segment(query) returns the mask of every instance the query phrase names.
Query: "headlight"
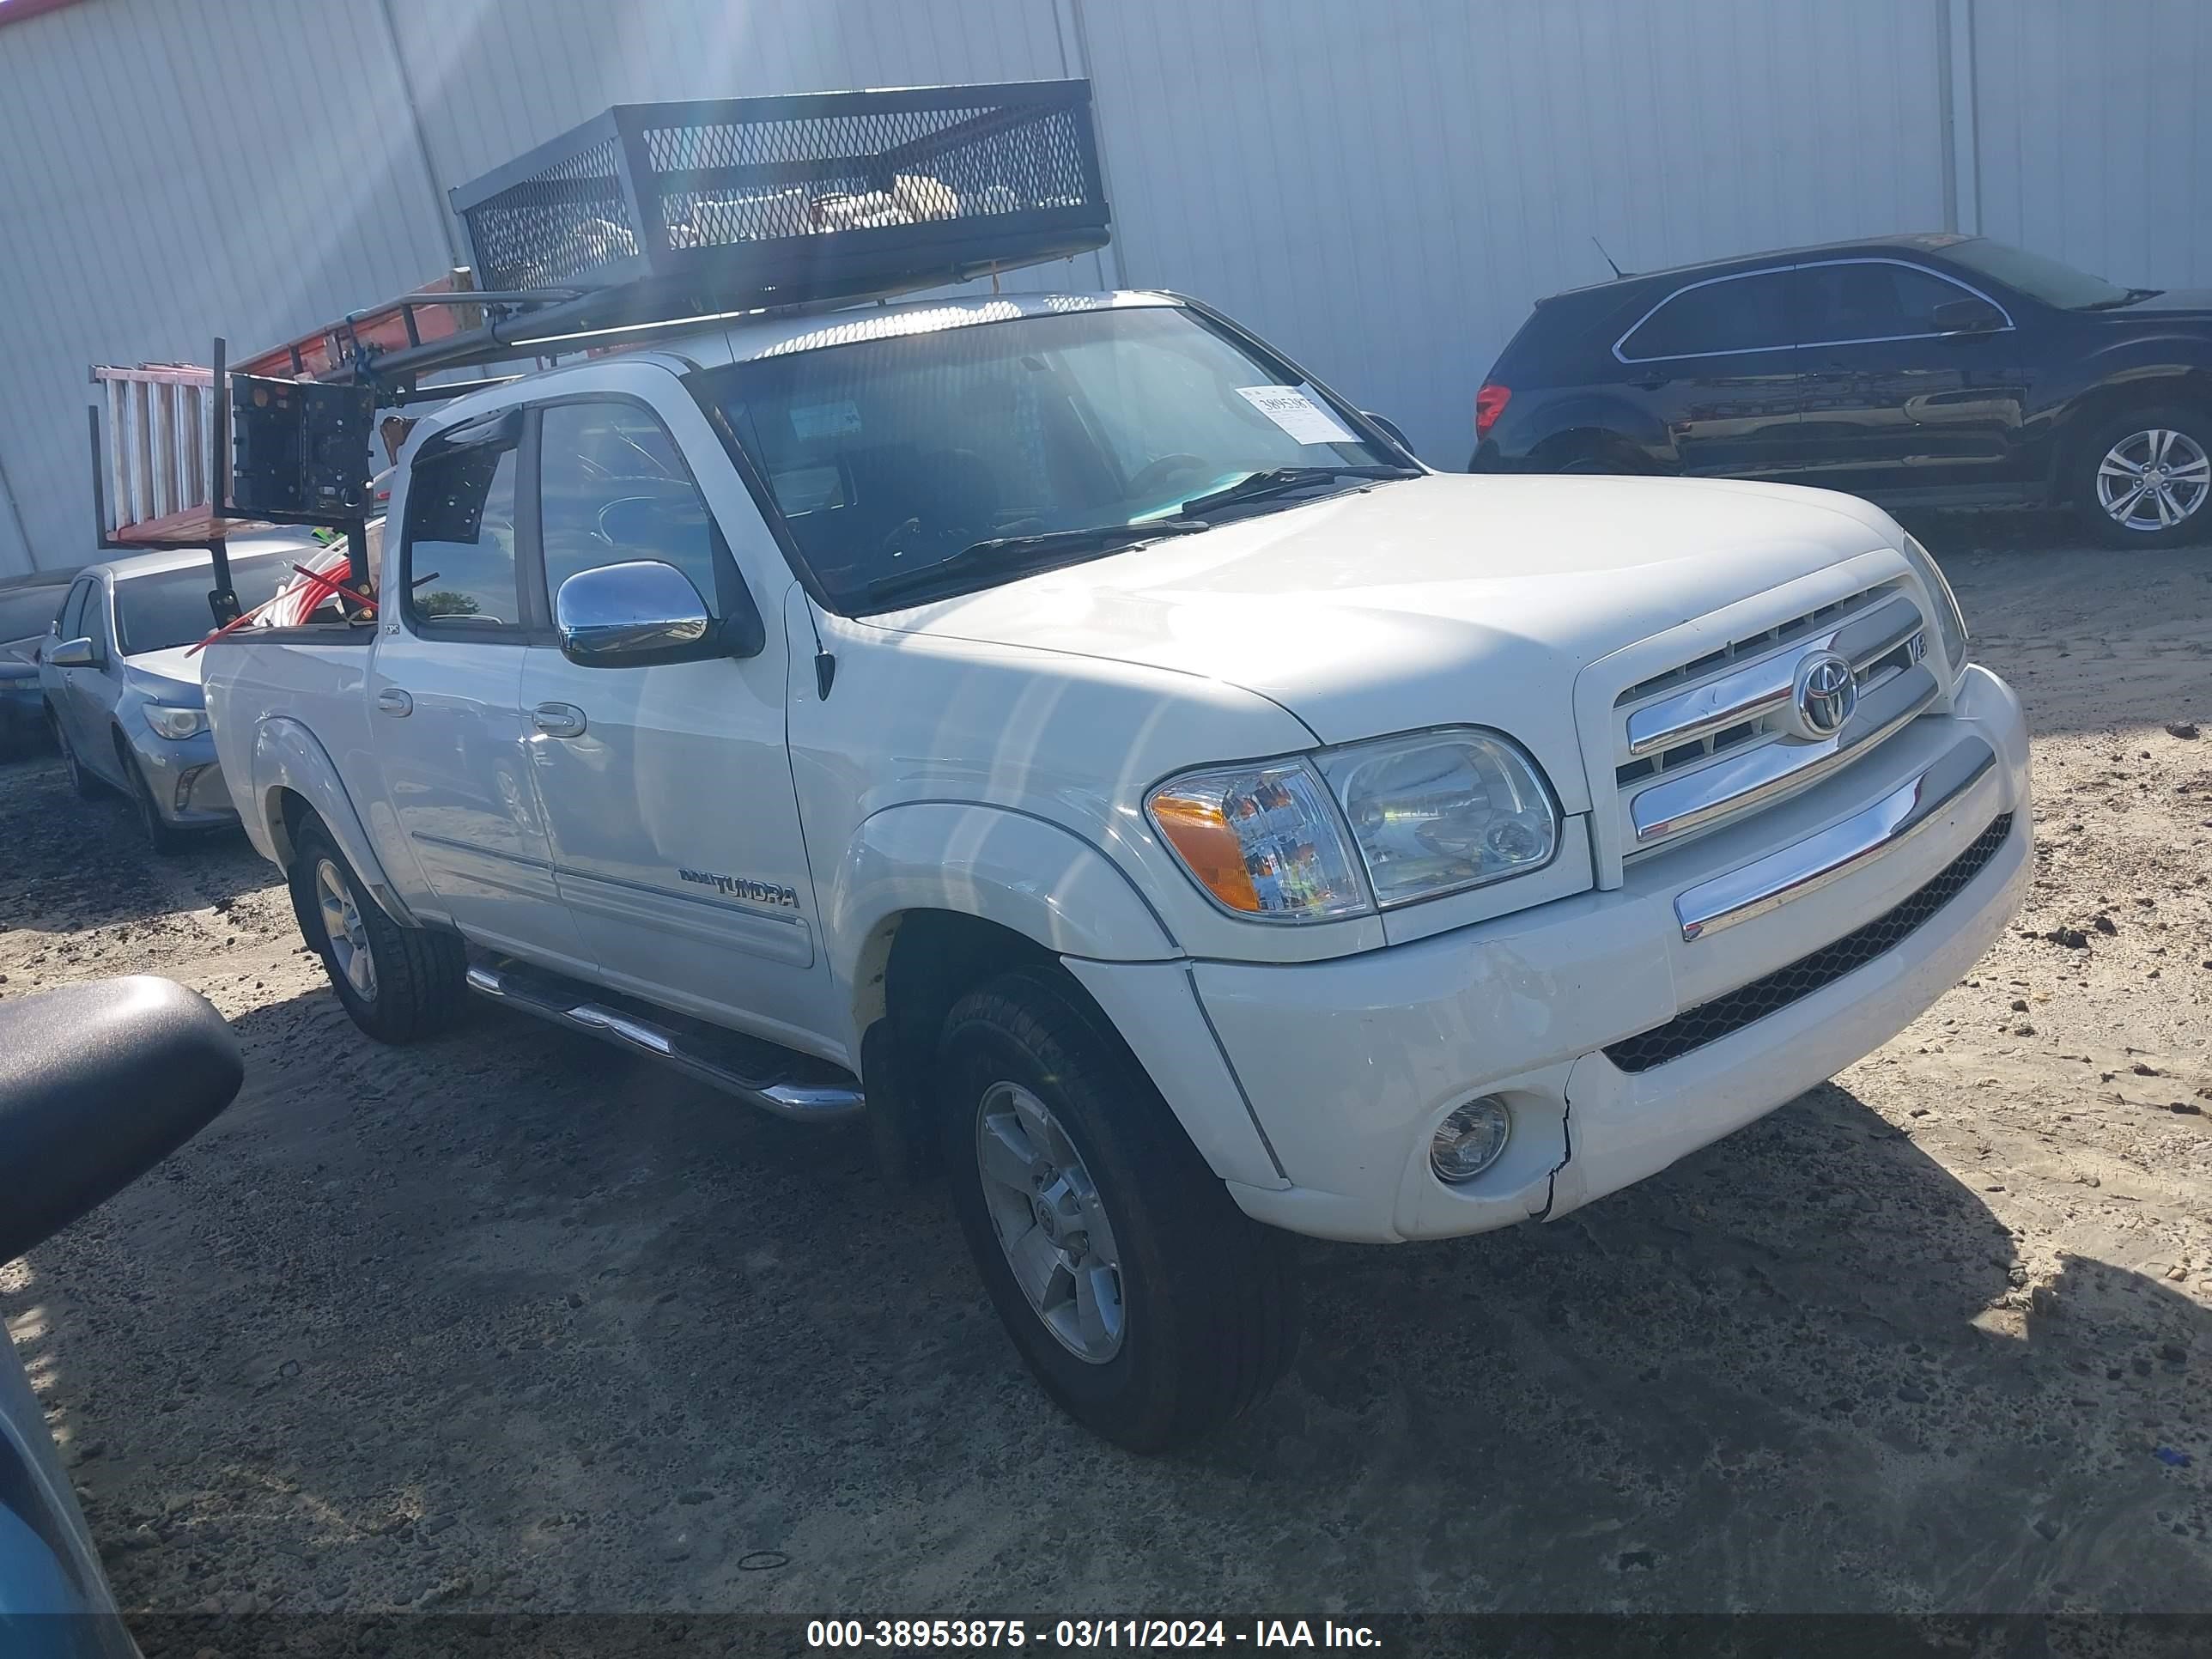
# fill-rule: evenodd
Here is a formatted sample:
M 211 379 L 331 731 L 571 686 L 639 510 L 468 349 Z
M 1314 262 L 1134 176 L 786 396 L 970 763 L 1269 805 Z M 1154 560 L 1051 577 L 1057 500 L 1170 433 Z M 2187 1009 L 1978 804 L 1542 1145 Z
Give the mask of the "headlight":
M 1319 781 L 1301 761 L 1253 766 L 1225 768 L 1187 774 L 1158 787 L 1147 799 L 1147 811 L 1155 825 L 1196 880 L 1218 903 L 1237 913 L 1275 920 L 1310 921 L 1367 912 L 1372 903 Z
M 188 738 L 208 728 L 204 709 L 149 704 L 143 707 L 149 725 L 158 735 L 174 741 Z
M 1535 765 L 1510 739 L 1472 728 L 1455 728 L 1345 746 L 1312 758 L 1207 769 L 1181 775 L 1156 788 L 1146 804 L 1152 822 L 1194 878 L 1218 903 L 1236 913 L 1269 920 L 1315 921 L 1358 915 L 1477 886 L 1547 865 L 1557 849 L 1560 821 Z
M 1918 574 L 1936 609 L 1938 632 L 1942 641 L 1948 671 L 1954 677 L 1966 668 L 1968 634 L 1961 610 L 1953 592 L 1933 556 L 1916 538 L 1906 533 L 1902 539 L 1902 550 Z
M 1525 754 L 1507 738 L 1464 727 L 1352 745 L 1320 756 L 1320 766 L 1340 802 L 1364 863 L 1378 905 L 1384 908 L 1485 884 L 1547 864 L 1557 848 L 1559 823 L 1547 787 Z

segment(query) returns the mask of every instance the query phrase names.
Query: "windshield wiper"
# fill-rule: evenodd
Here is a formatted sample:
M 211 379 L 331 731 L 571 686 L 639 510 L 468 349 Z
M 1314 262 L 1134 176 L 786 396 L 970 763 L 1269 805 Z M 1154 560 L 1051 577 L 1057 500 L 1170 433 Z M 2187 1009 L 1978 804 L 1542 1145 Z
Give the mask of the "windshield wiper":
M 2081 311 L 2103 311 L 2124 308 L 2159 295 L 2165 290 L 2150 288 L 2133 287 L 2127 290 L 2124 297 L 2093 302 L 2075 308 Z
M 921 592 L 944 585 L 962 586 L 963 579 L 1031 573 L 1080 560 L 1081 556 L 1124 550 L 1160 538 L 1198 532 L 1211 526 L 1188 520 L 1170 519 L 988 538 L 971 544 L 942 560 L 877 578 L 864 585 L 860 595 L 866 603 Z
M 1183 501 L 1181 512 L 1194 516 L 1220 507 L 1279 496 L 1310 485 L 1341 478 L 1382 480 L 1411 478 L 1420 475 L 1417 469 L 1391 465 L 1318 465 L 1285 466 L 1253 473 L 1223 489 Z

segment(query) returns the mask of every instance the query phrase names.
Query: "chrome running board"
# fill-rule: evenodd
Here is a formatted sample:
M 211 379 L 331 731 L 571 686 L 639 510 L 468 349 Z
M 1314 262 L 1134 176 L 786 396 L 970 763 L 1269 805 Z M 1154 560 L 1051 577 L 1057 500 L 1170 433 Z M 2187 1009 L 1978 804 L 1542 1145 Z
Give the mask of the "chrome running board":
M 828 1064 L 762 1041 L 688 1022 L 684 1029 L 635 1012 L 587 999 L 585 988 L 538 969 L 504 962 L 495 966 L 471 963 L 465 975 L 467 988 L 489 1000 L 608 1042 L 781 1117 L 817 1123 L 857 1116 L 866 1109 L 860 1088 Z

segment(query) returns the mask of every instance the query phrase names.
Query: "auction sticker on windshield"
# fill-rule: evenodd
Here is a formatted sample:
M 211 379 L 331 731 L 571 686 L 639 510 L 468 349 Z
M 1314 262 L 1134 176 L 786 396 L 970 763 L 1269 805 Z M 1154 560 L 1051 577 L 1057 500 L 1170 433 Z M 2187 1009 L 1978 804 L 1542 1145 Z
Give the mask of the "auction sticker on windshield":
M 1292 438 L 1303 444 L 1352 443 L 1359 441 L 1324 407 L 1316 403 L 1303 387 L 1285 386 L 1265 386 L 1237 388 L 1239 393 Z

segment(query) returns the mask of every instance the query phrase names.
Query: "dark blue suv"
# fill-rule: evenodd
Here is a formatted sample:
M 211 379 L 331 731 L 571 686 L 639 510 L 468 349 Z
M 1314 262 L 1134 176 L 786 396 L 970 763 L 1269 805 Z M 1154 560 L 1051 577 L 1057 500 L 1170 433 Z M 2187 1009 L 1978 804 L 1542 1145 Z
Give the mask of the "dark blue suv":
M 2212 532 L 2212 292 L 2127 289 L 1986 238 L 1923 233 L 1778 252 L 1624 278 L 1543 299 L 1496 362 L 1476 398 L 1474 471 L 1622 471 L 1753 478 L 1840 489 L 1890 507 L 2073 506 L 2099 538 L 2114 545 L 2158 546 Z

